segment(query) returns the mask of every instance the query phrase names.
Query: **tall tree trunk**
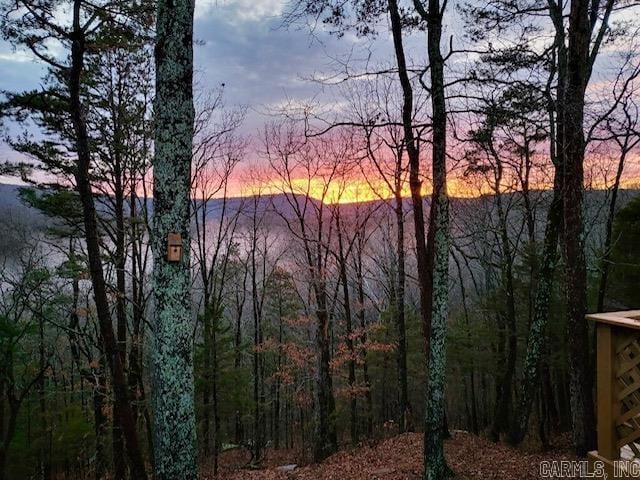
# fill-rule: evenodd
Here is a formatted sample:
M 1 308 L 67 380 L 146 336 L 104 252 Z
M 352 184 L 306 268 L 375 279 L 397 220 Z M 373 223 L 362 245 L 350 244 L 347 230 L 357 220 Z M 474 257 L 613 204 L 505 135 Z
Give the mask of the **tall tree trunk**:
M 149 463 L 154 464 L 154 456 L 152 426 L 150 420 L 149 409 L 146 400 L 145 386 L 143 376 L 143 370 L 142 353 L 144 349 L 145 330 L 144 326 L 145 314 L 145 292 L 144 288 L 146 264 L 146 257 L 143 246 L 144 234 L 140 232 L 137 208 L 136 204 L 138 200 L 134 183 L 132 183 L 130 198 L 131 240 L 131 265 L 132 271 L 131 282 L 132 332 L 129 353 L 129 376 L 128 380 L 129 388 L 136 403 L 142 407 L 133 406 L 134 419 L 136 423 L 142 412 L 146 434 L 147 446 L 149 457 Z
M 313 452 L 315 462 L 322 461 L 337 450 L 338 443 L 336 430 L 335 403 L 330 365 L 331 357 L 331 328 L 328 307 L 327 288 L 324 258 L 321 239 L 324 231 L 324 220 L 322 207 L 320 208 L 317 218 L 318 222 L 317 237 L 313 245 L 306 235 L 304 245 L 307 261 L 311 274 L 312 291 L 315 299 L 315 311 L 316 321 L 315 328 L 316 360 L 315 381 L 316 395 Z M 303 215 L 297 217 L 303 232 L 305 231 Z
M 558 243 L 562 228 L 562 214 L 564 206 L 563 178 L 564 174 L 564 138 L 565 112 L 563 100 L 566 94 L 566 81 L 567 57 L 562 7 L 554 2 L 549 2 L 549 11 L 555 30 L 555 62 L 550 73 L 545 92 L 550 131 L 549 155 L 554 165 L 554 175 L 553 196 L 548 208 L 543 245 L 542 256 L 535 295 L 533 315 L 527 339 L 527 350 L 524 365 L 516 418 L 512 426 L 508 439 L 511 444 L 518 444 L 523 440 L 528 430 L 529 419 L 538 387 L 540 372 L 540 364 L 546 340 L 546 328 L 552 294 L 553 278 L 558 258 Z M 551 83 L 557 74 L 557 99 L 553 99 L 551 91 Z
M 156 65 L 156 96 L 154 104 L 156 128 L 153 203 L 154 207 L 152 243 L 154 259 L 153 281 L 155 306 L 154 311 L 153 383 L 155 451 L 155 475 L 159 480 L 172 479 L 196 480 L 197 476 L 196 429 L 194 405 L 193 348 L 190 285 L 190 189 L 193 129 L 194 125 L 193 89 L 193 23 L 194 5 L 192 0 L 160 0 L 158 4 L 155 53 Z M 182 241 L 182 256 L 178 262 L 169 262 L 167 258 L 167 241 L 169 233 L 180 233 Z
M 218 379 L 218 356 L 217 347 L 218 343 L 217 336 L 221 314 L 221 306 L 215 305 L 212 316 L 212 320 L 211 345 L 212 349 L 211 354 L 212 374 L 211 394 L 213 418 L 214 423 L 213 438 L 213 446 L 214 476 L 218 476 L 220 443 L 220 425 L 219 408 Z
M 241 323 L 242 317 L 242 313 L 244 305 L 244 299 L 241 304 L 238 304 L 236 315 L 234 338 L 234 367 L 236 371 L 239 371 L 241 365 L 242 351 L 241 353 L 242 335 Z M 241 413 L 239 409 L 236 409 L 235 414 L 235 426 L 234 435 L 235 443 L 238 444 L 243 440 L 243 427 Z M 245 270 L 245 281 L 246 279 L 246 268 Z M 244 281 L 242 287 L 244 290 Z
M 407 348 L 405 316 L 405 283 L 406 279 L 405 270 L 404 213 L 401 185 L 397 184 L 395 195 L 395 209 L 397 236 L 397 286 L 395 311 L 397 335 L 397 355 L 399 394 L 399 410 L 398 423 L 400 433 L 413 430 L 413 425 L 411 425 L 411 408 L 408 397 Z
M 47 415 L 46 388 L 46 380 L 45 375 L 41 375 L 37 382 L 40 411 L 41 433 L 42 434 L 40 452 L 40 480 L 49 480 L 51 477 L 51 450 L 52 430 L 49 426 Z M 39 365 L 40 371 L 45 371 L 48 360 L 46 357 L 44 326 L 44 316 L 41 308 L 38 316 L 39 338 Z
M 316 287 L 316 296 L 317 302 L 316 315 L 317 321 L 315 334 L 317 355 L 316 376 L 317 401 L 314 448 L 314 460 L 321 461 L 337 450 L 337 438 L 335 422 L 335 405 L 330 368 L 330 343 L 329 320 L 327 309 L 325 287 L 323 280 L 318 281 L 323 284 Z
M 475 369 L 473 352 L 469 357 L 470 364 L 469 369 L 470 400 L 471 404 L 469 414 L 470 412 L 470 423 L 472 432 L 476 435 L 479 431 L 475 378 Z M 467 298 L 463 275 L 459 260 L 454 254 L 453 258 L 457 268 L 459 285 L 461 294 L 467 338 L 469 347 L 473 346 L 473 341 L 471 335 L 472 330 L 469 318 L 469 313 L 467 303 Z M 465 393 L 466 391 L 466 383 L 465 385 Z
M 0 480 L 8 480 L 6 473 L 7 465 L 9 458 L 9 448 L 16 432 L 19 409 L 20 409 L 20 403 L 13 394 L 8 398 L 8 417 L 5 430 L 2 432 L 3 436 L 0 445 Z M 8 390 L 10 386 L 4 387 Z M 1 405 L 4 409 L 4 405 Z
M 422 189 L 422 182 L 420 178 L 420 162 L 418 142 L 413 130 L 413 88 L 408 73 L 402 35 L 402 21 L 397 0 L 390 0 L 388 2 L 392 33 L 399 78 L 402 87 L 403 97 L 402 113 L 404 141 L 409 159 L 409 180 L 412 202 L 414 222 L 414 231 L 416 242 L 416 256 L 420 297 L 420 308 L 425 345 L 428 341 L 430 336 L 431 300 L 431 271 L 426 241 Z M 425 347 L 425 352 L 429 349 Z
M 260 363 L 261 359 L 260 350 L 260 336 L 261 320 L 259 307 L 257 279 L 256 252 L 257 247 L 256 242 L 257 230 L 254 228 L 252 237 L 251 262 L 252 307 L 253 325 L 253 352 L 252 356 L 253 364 L 253 395 L 254 409 L 253 452 L 253 461 L 256 465 L 260 463 L 262 445 L 264 432 L 262 430 L 262 407 L 260 399 L 261 372 Z M 254 226 L 256 225 L 254 220 Z
M 366 429 L 365 433 L 367 438 L 371 437 L 373 429 L 373 402 L 371 389 L 372 387 L 368 368 L 369 368 L 367 356 L 367 341 L 365 301 L 362 254 L 363 248 L 363 235 L 359 234 L 356 262 L 358 308 L 357 315 L 359 319 L 359 325 L 361 332 L 359 340 L 360 344 L 359 354 L 361 359 L 363 379 L 366 390 L 365 397 L 367 409 L 366 410 Z
M 586 319 L 586 296 L 587 280 L 583 217 L 584 167 L 585 142 L 584 131 L 584 114 L 585 92 L 588 79 L 589 54 L 591 33 L 589 21 L 589 6 L 591 2 L 587 0 L 572 0 L 569 19 L 564 134 L 565 160 L 564 191 L 565 195 L 564 212 L 564 246 L 567 304 L 567 337 L 569 353 L 570 390 L 573 438 L 577 453 L 582 455 L 595 446 L 595 417 L 593 401 L 593 375 L 589 360 L 589 342 Z
M 611 254 L 613 225 L 616 211 L 618 194 L 622 175 L 624 170 L 625 160 L 629 150 L 628 149 L 629 138 L 625 136 L 625 140 L 621 146 L 621 154 L 619 160 L 614 183 L 612 190 L 609 206 L 605 230 L 605 242 L 603 250 L 603 257 L 601 260 L 601 273 L 598 290 L 597 305 L 597 311 L 601 313 L 604 309 L 605 298 L 608 280 Z
M 447 188 L 446 150 L 446 134 L 447 121 L 444 76 L 444 61 L 441 51 L 442 20 L 443 10 L 439 0 L 429 0 L 427 16 L 428 44 L 428 55 L 430 67 L 432 118 L 433 129 L 432 138 L 432 165 L 433 185 L 431 225 L 433 238 L 432 313 L 429 347 L 427 397 L 425 431 L 425 480 L 439 480 L 450 475 L 444 456 L 443 440 L 445 415 L 444 406 L 444 398 L 446 363 L 446 333 L 448 320 L 449 282 L 449 203 Z
M 102 367 L 96 375 L 93 392 L 93 405 L 94 421 L 95 443 L 95 457 L 94 468 L 96 480 L 100 480 L 104 478 L 106 466 L 105 463 L 105 436 L 107 424 L 107 419 L 104 412 L 106 391 Z
M 449 474 L 444 457 L 443 440 L 444 406 L 445 345 L 448 310 L 449 217 L 449 206 L 446 182 L 446 114 L 444 74 L 444 60 L 441 53 L 442 12 L 439 0 L 429 0 L 427 11 L 420 0 L 413 1 L 416 9 L 427 25 L 427 43 L 431 82 L 432 130 L 432 161 L 433 187 L 428 248 L 426 242 L 420 174 L 420 164 L 418 140 L 413 133 L 413 91 L 407 68 L 402 37 L 402 22 L 397 0 L 388 1 L 396 61 L 403 94 L 402 112 L 404 139 L 409 159 L 410 173 L 410 188 L 412 198 L 421 312 L 426 357 L 427 385 L 424 458 L 425 462 L 424 479 L 442 479 Z
M 89 175 L 91 156 L 86 121 L 86 115 L 81 98 L 81 79 L 84 67 L 85 41 L 85 31 L 80 27 L 81 15 L 81 0 L 75 0 L 73 7 L 73 28 L 71 52 L 71 65 L 69 77 L 70 111 L 75 135 L 78 160 L 76 172 L 76 186 L 82 204 L 86 246 L 97 314 L 104 350 L 111 373 L 115 399 L 121 406 L 120 419 L 130 463 L 130 469 L 135 478 L 145 479 L 146 475 L 142 454 L 140 450 L 132 412 L 128 399 L 128 390 L 121 360 L 111 320 L 101 256 L 95 205 Z
M 346 333 L 345 331 L 347 349 L 349 353 L 348 370 L 349 397 L 350 409 L 350 437 L 353 444 L 357 444 L 357 398 L 355 394 L 355 359 L 354 340 L 352 337 L 352 317 L 347 272 L 347 265 L 344 250 L 341 221 L 340 218 L 339 204 L 336 208 L 336 224 L 339 250 L 338 251 L 338 256 L 340 276 L 343 292 L 344 309 L 346 326 Z
M 490 437 L 491 441 L 496 442 L 500 441 L 500 434 L 506 421 L 502 416 L 502 408 L 504 408 L 504 399 L 505 395 L 504 388 L 504 379 L 507 370 L 506 345 L 506 324 L 503 312 L 498 311 L 495 315 L 496 319 L 496 343 L 494 350 L 496 361 L 496 371 L 494 383 L 495 389 L 495 399 L 493 416 L 491 426 Z
M 517 349 L 516 317 L 512 250 L 509 238 L 507 216 L 504 209 L 501 188 L 503 173 L 502 161 L 491 145 L 492 152 L 497 165 L 494 192 L 498 211 L 499 227 L 502 255 L 501 266 L 502 285 L 505 291 L 505 307 L 504 314 L 500 313 L 502 327 L 506 327 L 506 357 L 500 377 L 497 381 L 499 394 L 496 399 L 496 406 L 492 430 L 492 441 L 498 441 L 500 434 L 508 428 L 511 411 L 512 383 L 515 373 Z
M 274 386 L 273 424 L 274 426 L 273 432 L 274 442 L 274 447 L 276 450 L 280 448 L 280 431 L 281 391 L 281 380 L 280 375 L 276 375 Z M 276 371 L 278 374 L 281 372 L 282 364 L 283 332 L 283 321 L 282 298 L 279 294 L 278 299 L 278 351 L 276 363 Z M 287 419 L 285 415 L 285 423 Z
M 558 256 L 558 240 L 560 232 L 562 216 L 562 193 L 560 188 L 562 172 L 560 168 L 556 167 L 555 174 L 553 197 L 549 207 L 545 232 L 541 265 L 539 273 L 534 305 L 534 312 L 527 340 L 527 349 L 524 366 L 516 419 L 509 436 L 509 443 L 518 444 L 524 439 L 528 429 L 529 419 L 538 386 L 540 371 L 540 364 L 546 337 L 545 333 L 552 294 L 553 278 Z
M 125 245 L 124 204 L 124 194 L 122 180 L 121 148 L 119 128 L 114 127 L 114 180 L 114 195 L 116 228 L 115 243 L 116 297 L 116 328 L 118 350 L 123 367 L 126 372 L 127 334 L 126 304 L 125 306 L 126 292 L 125 266 L 126 268 Z M 114 420 L 112 434 L 112 451 L 114 466 L 114 474 L 117 479 L 125 478 L 126 474 L 123 433 L 120 426 L 122 406 L 118 399 L 114 399 L 113 411 Z
M 211 399 L 210 400 L 211 392 L 210 376 L 211 370 L 211 326 L 210 309 L 205 305 L 203 316 L 204 329 L 203 327 L 203 373 L 202 400 L 203 404 L 202 421 L 202 450 L 205 457 L 208 457 L 210 450 L 210 433 L 211 415 L 210 411 Z M 203 291 L 207 292 L 208 290 L 205 286 Z

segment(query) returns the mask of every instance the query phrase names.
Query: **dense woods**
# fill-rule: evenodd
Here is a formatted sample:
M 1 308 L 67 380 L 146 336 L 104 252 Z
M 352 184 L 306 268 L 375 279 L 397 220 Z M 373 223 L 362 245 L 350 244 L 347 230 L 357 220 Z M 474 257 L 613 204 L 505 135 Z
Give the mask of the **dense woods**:
M 296 0 L 285 3 L 279 26 L 382 47 L 364 59 L 335 57 L 304 82 L 318 86 L 317 98 L 291 98 L 270 107 L 228 102 L 234 78 L 215 78 L 215 88 L 202 87 L 194 71 L 194 7 L 192 0 L 0 0 L 2 39 L 41 67 L 42 77 L 36 90 L 2 92 L 0 111 L 6 142 L 19 159 L 0 163 L 0 480 L 29 478 L 162 479 L 228 478 L 231 459 L 246 478 L 267 466 L 269 456 L 282 455 L 295 476 L 296 465 L 322 462 L 342 449 L 416 443 L 411 433 L 423 433 L 419 477 L 440 480 L 460 472 L 460 455 L 444 448 L 452 432 L 467 431 L 474 445 L 503 444 L 545 453 L 569 443 L 577 459 L 596 447 L 595 336 L 586 313 L 639 308 L 640 197 L 638 189 L 640 4 L 629 0 L 456 0 Z

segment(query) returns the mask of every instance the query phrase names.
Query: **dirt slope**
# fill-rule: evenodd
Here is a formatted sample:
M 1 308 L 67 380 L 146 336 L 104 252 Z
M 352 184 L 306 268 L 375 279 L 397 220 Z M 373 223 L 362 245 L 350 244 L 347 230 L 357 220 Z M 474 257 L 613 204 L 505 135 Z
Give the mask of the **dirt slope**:
M 238 465 L 242 465 L 242 459 L 232 454 L 223 459 L 221 477 L 225 480 L 362 480 L 367 479 L 402 480 L 419 479 L 422 468 L 422 434 L 404 434 L 385 440 L 374 446 L 363 446 L 338 452 L 320 464 L 301 466 L 289 472 L 280 471 L 277 466 L 296 462 L 292 452 L 281 452 L 270 454 L 266 461 L 267 467 L 261 470 L 238 469 Z M 494 444 L 487 440 L 464 432 L 454 432 L 453 437 L 446 441 L 445 447 L 447 460 L 459 479 L 508 480 L 540 479 L 539 468 L 541 460 L 576 460 L 567 448 L 557 448 L 547 453 L 529 452 L 522 449 L 514 449 L 502 444 Z

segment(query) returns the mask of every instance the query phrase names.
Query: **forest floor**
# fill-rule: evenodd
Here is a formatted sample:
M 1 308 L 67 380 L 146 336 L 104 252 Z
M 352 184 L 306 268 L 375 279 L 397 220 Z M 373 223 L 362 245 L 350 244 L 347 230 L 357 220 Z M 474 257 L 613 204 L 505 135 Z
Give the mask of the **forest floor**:
M 267 453 L 263 469 L 254 470 L 243 468 L 247 460 L 240 451 L 224 453 L 221 460 L 221 478 L 225 480 L 328 480 L 332 479 L 341 480 L 412 480 L 421 478 L 423 451 L 423 435 L 419 433 L 408 433 L 389 438 L 371 446 L 365 444 L 339 451 L 320 464 L 301 465 L 290 471 L 283 471 L 283 466 L 297 463 L 295 451 L 271 451 Z M 464 432 L 456 431 L 445 443 L 445 453 L 448 464 L 454 471 L 457 479 L 514 480 L 540 479 L 540 462 L 544 460 L 577 460 L 570 450 L 568 439 L 558 438 L 551 451 L 541 452 L 538 447 L 515 449 L 500 443 L 493 443 L 487 439 Z

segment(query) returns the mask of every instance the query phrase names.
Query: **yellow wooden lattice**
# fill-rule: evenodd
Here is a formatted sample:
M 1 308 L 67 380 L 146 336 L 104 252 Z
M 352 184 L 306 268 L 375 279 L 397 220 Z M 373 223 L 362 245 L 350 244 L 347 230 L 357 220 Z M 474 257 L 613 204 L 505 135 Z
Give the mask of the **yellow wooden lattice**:
M 619 402 L 619 414 L 616 419 L 617 447 L 622 448 L 626 446 L 632 451 L 634 457 L 640 459 L 640 336 L 637 331 L 620 331 L 617 336 L 615 362 L 615 373 L 618 385 L 617 398 Z

